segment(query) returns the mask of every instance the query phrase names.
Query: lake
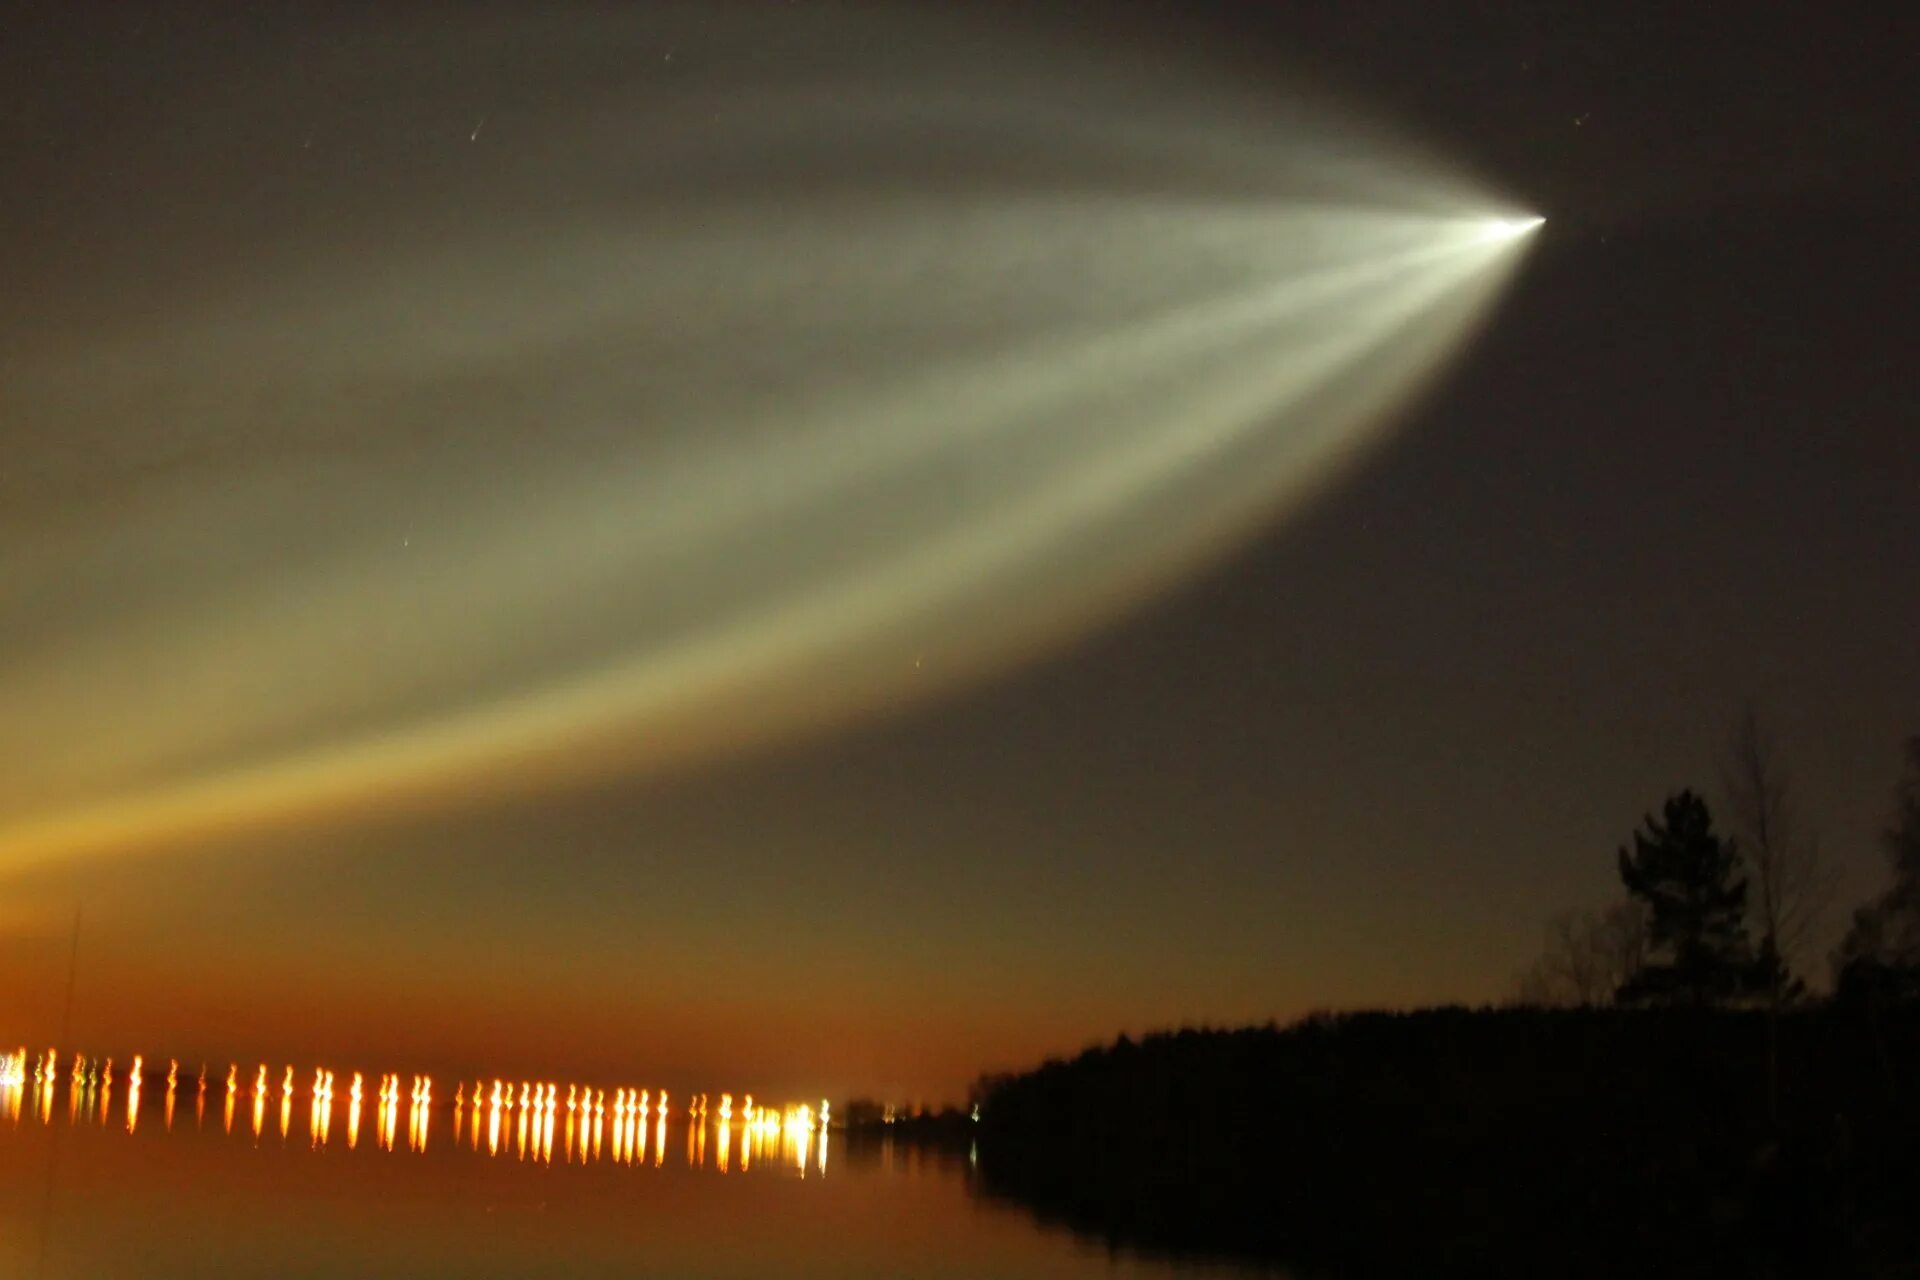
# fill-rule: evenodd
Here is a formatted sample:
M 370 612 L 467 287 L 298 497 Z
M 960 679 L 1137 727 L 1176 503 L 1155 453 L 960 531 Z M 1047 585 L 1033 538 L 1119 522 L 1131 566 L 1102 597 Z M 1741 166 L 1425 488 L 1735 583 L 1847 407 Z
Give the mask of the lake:
M 185 1078 L 171 1100 L 150 1076 L 130 1115 L 127 1087 L 38 1090 L 30 1080 L 0 1088 L 0 1275 L 50 1278 L 232 1276 L 280 1277 L 467 1276 L 882 1277 L 1045 1277 L 1231 1274 L 1220 1268 L 1131 1256 L 1039 1223 L 1019 1207 L 981 1195 L 970 1154 L 846 1136 L 795 1122 L 793 1113 L 745 1121 L 671 1110 L 664 1121 L 630 1103 L 576 1124 L 562 1102 L 481 1109 L 430 1098 L 416 1106 L 413 1082 L 368 1083 L 359 1109 L 339 1087 L 319 1102 L 304 1081 L 285 1091 L 277 1079 L 257 1094 L 244 1078 L 231 1099 L 218 1079 L 204 1093 Z

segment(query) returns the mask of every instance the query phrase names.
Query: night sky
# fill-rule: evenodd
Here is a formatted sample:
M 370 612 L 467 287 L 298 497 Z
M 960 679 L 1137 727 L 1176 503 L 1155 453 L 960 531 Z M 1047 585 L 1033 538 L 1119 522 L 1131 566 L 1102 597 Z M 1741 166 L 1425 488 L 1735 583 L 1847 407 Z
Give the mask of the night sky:
M 1360 457 L 1095 625 L 1023 642 L 951 682 L 878 681 L 854 714 L 762 735 L 715 727 L 694 750 L 573 770 L 531 751 L 472 783 L 390 793 L 226 830 L 0 868 L 1 1034 L 45 1039 L 57 1027 L 74 905 L 85 906 L 73 1040 L 207 1057 L 371 1054 L 493 1074 L 639 1067 L 678 1089 L 743 1078 L 771 1091 L 956 1096 L 973 1073 L 1155 1025 L 1292 1018 L 1313 1009 L 1504 998 L 1552 912 L 1615 897 L 1612 851 L 1672 788 L 1716 788 L 1719 751 L 1744 700 L 1770 723 L 1842 882 L 1826 936 L 1881 882 L 1878 844 L 1905 735 L 1920 731 L 1920 431 L 1915 424 L 1913 25 L 1860 7 L 1591 5 L 1402 4 L 1070 7 L 1040 36 L 1009 14 L 990 41 L 1031 50 L 1029 76 L 1082 40 L 1263 89 L 1303 87 L 1549 220 L 1479 334 Z M 504 252 L 537 254 L 537 228 L 645 173 L 565 185 L 566 121 L 620 106 L 633 78 L 724 59 L 727 93 L 780 73 L 788 20 L 646 6 L 547 10 L 544 45 L 506 8 L 86 7 L 22 6 L 0 48 L 0 661 L 31 713 L 0 734 L 0 817 L 35 813 L 41 776 L 85 799 L 86 767 L 29 766 L 54 716 L 112 721 L 91 702 L 123 682 L 164 710 L 171 663 L 221 665 L 222 648 L 142 650 L 144 621 L 173 606 L 137 567 L 101 568 L 85 597 L 55 579 L 95 531 L 235 466 L 275 465 L 297 506 L 306 485 L 367 483 L 368 538 L 388 534 L 381 484 L 443 491 L 357 399 L 350 316 L 263 341 L 283 302 L 459 241 L 461 210 L 495 211 Z M 239 620 L 282 587 L 315 602 L 314 636 L 399 629 L 389 596 L 306 595 L 305 543 L 237 549 L 182 536 L 168 562 Z M 162 360 L 282 361 L 318 410 L 184 384 L 160 416 L 192 424 L 199 394 L 240 428 L 163 430 L 88 354 L 108 341 Z M 509 443 L 507 421 L 550 413 L 564 387 L 470 386 L 492 415 L 445 486 L 449 516 L 493 500 L 490 471 L 536 471 L 586 436 Z M 830 68 L 895 58 L 859 6 L 801 6 L 842 38 Z M 436 691 L 333 675 L 313 686 L 348 719 Z M 232 405 L 269 419 L 332 414 L 312 453 L 282 451 Z M 79 638 L 99 646 L 100 685 L 28 680 Z M 1064 191 L 1114 173 L 1058 167 L 1040 146 L 1004 166 Z M 760 170 L 703 177 L 791 192 L 818 178 L 767 154 Z M 729 345 L 688 386 L 750 380 L 762 366 Z M 308 692 L 236 681 L 235 706 L 290 705 Z M 202 350 L 192 318 L 230 298 L 224 343 Z M 899 178 L 964 190 L 971 169 L 934 166 Z M 474 157 L 490 144 L 542 157 L 495 170 Z M 454 565 L 493 555 L 480 537 L 444 549 Z M 244 740 L 189 742 L 211 760 Z

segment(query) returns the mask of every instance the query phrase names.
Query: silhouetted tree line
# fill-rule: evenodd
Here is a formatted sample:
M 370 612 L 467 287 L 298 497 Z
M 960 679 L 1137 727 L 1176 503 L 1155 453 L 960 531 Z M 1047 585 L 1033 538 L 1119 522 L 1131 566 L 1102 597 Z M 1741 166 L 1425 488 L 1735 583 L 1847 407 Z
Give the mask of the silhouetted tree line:
M 1893 884 L 1855 917 L 1834 959 L 1835 996 L 1814 1000 L 1792 970 L 1831 891 L 1832 875 L 1798 815 L 1777 753 L 1750 712 L 1733 734 L 1725 780 L 1733 831 L 1722 835 L 1701 795 L 1684 789 L 1647 817 L 1615 859 L 1627 900 L 1604 910 L 1560 917 L 1514 1008 L 1314 1017 L 1293 1027 L 1168 1033 L 1114 1044 L 977 1084 L 980 1187 L 1042 1214 L 1134 1247 L 1328 1264 L 1341 1276 L 1412 1267 L 1422 1274 L 1846 1276 L 1920 1275 L 1920 1134 L 1912 1087 L 1920 1072 L 1920 738 L 1912 739 L 1886 840 Z
M 1913 1001 L 1920 998 L 1920 735 L 1906 742 L 1906 769 L 1898 789 L 1894 815 L 1882 838 L 1891 866 L 1891 884 L 1875 901 L 1857 910 L 1836 957 L 1836 994 L 1843 998 L 1856 997 L 1880 1000 Z
M 1769 1040 L 1766 1012 L 1680 1005 L 1637 1009 L 1451 1009 L 1316 1017 L 1286 1029 L 1191 1030 L 1127 1039 L 1022 1073 L 981 1079 L 978 1155 L 981 1190 L 1118 1245 L 1151 1251 L 1264 1259 L 1333 1275 L 1892 1276 L 1920 1255 L 1920 1134 L 1902 1092 L 1920 1062 L 1920 1010 L 1902 1006 L 1869 1027 L 1852 1006 L 1824 1004 L 1787 1011 L 1776 1043 L 1786 1105 L 1774 1116 L 1755 1064 Z
M 1749 707 L 1733 733 L 1722 774 L 1735 831 L 1724 837 L 1716 831 L 1705 800 L 1689 789 L 1668 797 L 1660 817 L 1648 816 L 1616 859 L 1628 900 L 1603 911 L 1555 918 L 1544 951 L 1519 981 L 1518 1002 L 1527 1005 L 1664 1004 L 1755 1004 L 1767 1008 L 1769 1037 L 1763 1057 L 1770 1111 L 1778 1109 L 1778 1024 L 1783 1009 L 1808 997 L 1807 984 L 1792 968 L 1832 895 L 1835 880 L 1815 838 L 1805 829 L 1781 756 Z M 1832 962 L 1834 998 L 1865 1004 L 1871 1017 L 1881 1004 L 1920 998 L 1920 736 L 1906 742 L 1906 766 L 1883 840 L 1891 865 L 1891 884 L 1875 901 L 1858 910 Z M 1749 913 L 1760 933 L 1757 946 L 1750 942 Z
M 835 1113 L 836 1127 L 843 1130 L 850 1136 L 892 1136 L 922 1141 L 972 1136 L 972 1122 L 969 1110 L 952 1107 L 906 1107 L 884 1104 L 870 1098 L 855 1098 L 841 1105 Z

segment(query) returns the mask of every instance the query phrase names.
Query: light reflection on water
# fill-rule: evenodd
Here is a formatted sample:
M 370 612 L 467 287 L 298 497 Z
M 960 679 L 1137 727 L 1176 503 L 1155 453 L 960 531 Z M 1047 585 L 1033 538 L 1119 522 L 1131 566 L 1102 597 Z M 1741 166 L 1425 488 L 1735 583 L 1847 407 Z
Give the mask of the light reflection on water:
M 966 1159 L 834 1132 L 810 1106 L 718 1105 L 695 1092 L 676 1105 L 656 1090 L 521 1081 L 463 1082 L 449 1099 L 424 1076 L 342 1072 L 305 1066 L 289 1088 L 284 1066 L 227 1069 L 220 1125 L 152 1123 L 186 1079 L 163 1091 L 157 1069 L 144 1092 L 118 1066 L 110 1078 L 103 1061 L 0 1054 L 0 1275 L 67 1277 L 305 1276 L 320 1280 L 371 1275 L 612 1276 L 638 1273 L 725 1278 L 773 1275 L 1167 1277 L 1172 1265 L 1110 1252 L 975 1195 Z M 221 1079 L 217 1068 L 196 1083 L 196 1117 Z M 279 1141 L 269 1112 L 292 1109 Z M 362 1120 L 374 1124 L 378 1140 L 357 1145 Z M 232 1123 L 244 1100 L 251 1122 Z M 409 1140 L 397 1141 L 402 1109 Z
M 827 1173 L 826 1111 L 804 1104 L 758 1106 L 745 1094 L 736 1150 L 730 1093 L 724 1094 L 718 1120 L 709 1120 L 705 1094 L 697 1094 L 679 1117 L 686 1130 L 685 1168 L 707 1169 L 707 1129 L 718 1128 L 716 1173 L 747 1172 L 757 1160 L 805 1177 L 817 1149 L 817 1175 Z M 559 1129 L 563 1163 L 662 1168 L 667 1162 L 671 1105 L 668 1091 L 620 1086 L 608 1090 L 575 1082 L 566 1085 L 565 1122 Z M 561 1104 L 559 1083 L 494 1079 L 490 1089 L 476 1079 L 470 1100 L 463 1080 L 447 1110 L 452 1150 L 480 1153 L 496 1158 L 510 1153 L 517 1162 L 551 1166 Z M 232 1135 L 238 1098 L 245 1092 L 250 1101 L 250 1135 L 256 1145 L 267 1136 L 271 1102 L 277 1097 L 278 1137 L 286 1145 L 295 1137 L 296 1099 L 305 1094 L 306 1146 L 317 1153 L 329 1146 L 336 1103 L 334 1069 L 314 1066 L 310 1084 L 300 1084 L 293 1064 L 284 1065 L 276 1088 L 269 1063 L 258 1064 L 250 1089 L 243 1089 L 238 1062 L 226 1074 L 222 1133 Z M 67 1078 L 69 1126 L 106 1125 L 118 1096 L 127 1135 L 137 1136 L 143 1111 L 144 1057 L 136 1054 L 126 1075 L 116 1083 L 112 1061 L 76 1054 Z M 418 1156 L 428 1153 L 435 1111 L 432 1077 L 389 1072 L 379 1074 L 373 1117 L 378 1150 L 396 1152 L 402 1111 L 406 1120 L 406 1150 Z M 22 1049 L 0 1056 L 0 1109 L 16 1128 L 28 1113 L 51 1126 L 61 1076 L 56 1049 L 41 1057 Z M 343 1103 L 348 1151 L 358 1148 L 364 1096 L 364 1074 L 355 1070 Z M 179 1062 L 170 1059 L 163 1101 L 164 1131 L 173 1133 Z M 204 1065 L 197 1080 L 196 1130 L 204 1116 L 208 1081 Z

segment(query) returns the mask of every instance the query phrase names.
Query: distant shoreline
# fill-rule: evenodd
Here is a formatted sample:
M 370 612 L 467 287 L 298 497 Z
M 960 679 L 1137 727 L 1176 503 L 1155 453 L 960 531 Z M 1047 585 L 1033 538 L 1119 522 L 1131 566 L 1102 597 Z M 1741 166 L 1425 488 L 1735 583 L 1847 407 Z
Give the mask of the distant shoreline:
M 1908 1276 L 1920 1252 L 1920 1137 L 1910 1090 L 1920 1067 L 1920 1010 L 1820 1003 L 1789 1012 L 1780 1023 L 1781 1104 L 1777 1125 L 1768 1119 L 1763 1072 L 1765 1014 L 1746 1010 L 1444 1009 L 1316 1017 L 1292 1026 L 1180 1031 L 1120 1040 L 1019 1074 L 982 1078 L 979 1119 L 954 1108 L 884 1125 L 898 1140 L 971 1145 L 977 1160 L 977 1190 L 1117 1247 L 1153 1254 L 1280 1264 L 1301 1275 Z

